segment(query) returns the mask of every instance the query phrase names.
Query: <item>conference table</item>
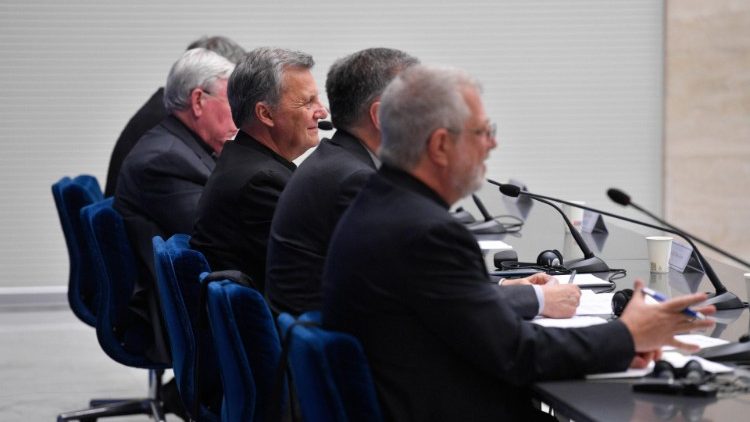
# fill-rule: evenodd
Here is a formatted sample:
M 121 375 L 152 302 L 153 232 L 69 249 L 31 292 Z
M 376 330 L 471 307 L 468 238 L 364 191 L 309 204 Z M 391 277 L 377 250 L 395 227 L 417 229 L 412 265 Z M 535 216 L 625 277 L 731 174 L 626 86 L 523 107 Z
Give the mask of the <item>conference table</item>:
M 750 394 L 719 394 L 718 398 L 709 398 L 633 392 L 632 385 L 641 379 L 623 379 L 589 380 L 578 379 L 562 381 L 538 382 L 531 387 L 536 398 L 553 408 L 555 412 L 576 421 L 658 421 L 750 420 Z M 649 271 L 648 255 L 645 236 L 664 234 L 648 228 L 639 232 L 630 229 L 627 223 L 605 218 L 608 233 L 582 233 L 582 237 L 594 254 L 604 260 L 611 269 L 619 268 L 627 270 L 626 276 L 616 281 L 615 291 L 632 287 L 636 277 L 671 297 L 697 291 L 714 292 L 713 286 L 703 273 L 695 271 L 678 272 L 672 268 L 668 274 L 656 274 Z M 540 203 L 525 205 L 521 213 L 510 201 L 505 206 L 511 214 L 525 216 L 525 223 L 519 232 L 500 235 L 476 235 L 480 239 L 498 239 L 512 246 L 521 262 L 533 262 L 543 249 L 558 249 L 566 260 L 583 257 L 571 234 L 566 232 L 562 217 L 550 207 Z M 735 342 L 749 331 L 750 318 L 747 308 L 717 312 L 715 327 L 702 334 Z M 709 262 L 724 285 L 741 299 L 747 302 L 748 294 L 743 277 L 744 269 L 709 258 Z M 493 251 L 486 253 L 487 268 L 492 268 Z M 738 368 L 740 374 L 750 374 L 743 368 Z M 609 319 L 613 315 L 602 315 Z M 705 247 L 700 251 L 706 253 Z

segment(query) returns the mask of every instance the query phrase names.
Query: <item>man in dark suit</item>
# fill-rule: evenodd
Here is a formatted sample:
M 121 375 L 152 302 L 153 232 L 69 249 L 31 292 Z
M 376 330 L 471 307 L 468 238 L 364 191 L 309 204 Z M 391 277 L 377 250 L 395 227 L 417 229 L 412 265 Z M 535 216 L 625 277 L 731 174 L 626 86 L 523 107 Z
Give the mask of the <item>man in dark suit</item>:
M 310 70 L 314 64 L 312 57 L 303 53 L 280 49 L 259 48 L 249 53 L 232 74 L 228 87 L 228 94 L 234 121 L 240 129 L 236 139 L 227 145 L 207 183 L 199 204 L 191 245 L 204 254 L 213 270 L 239 270 L 250 276 L 258 288 L 263 292 L 266 258 L 266 248 L 273 214 L 280 195 L 296 167 L 292 161 L 319 142 L 317 122 L 327 116 L 327 111 L 320 101 L 317 86 Z
M 160 87 L 127 123 L 116 142 L 110 159 L 104 195 L 108 197 L 114 195 L 118 176 L 123 161 L 139 139 L 148 131 L 167 117 L 167 112 L 164 106 L 164 88 Z M 220 36 L 203 37 L 191 43 L 187 49 L 204 48 L 221 55 L 233 63 L 239 62 L 245 53 L 244 49 L 230 39 Z
M 225 142 L 236 134 L 226 94 L 227 79 L 234 68 L 233 64 L 220 55 L 204 49 L 193 49 L 186 51 L 173 66 L 168 77 L 165 92 L 165 106 L 169 114 L 163 121 L 145 134 L 124 161 L 116 189 L 114 207 L 122 214 L 128 234 L 139 262 L 139 281 L 130 304 L 136 310 L 146 310 L 144 316 L 150 320 L 155 329 L 159 329 L 160 312 L 154 284 L 155 276 L 153 265 L 152 236 L 159 235 L 166 238 L 176 233 L 187 233 L 191 231 L 197 205 L 202 189 L 215 165 L 214 155 L 220 153 Z M 156 354 L 168 357 L 163 346 Z M 157 334 L 157 343 L 161 343 L 165 336 Z
M 332 139 L 325 139 L 295 172 L 281 195 L 273 220 L 268 246 L 266 287 L 270 305 L 274 311 L 298 314 L 311 309 L 319 309 L 321 304 L 320 281 L 329 240 L 340 216 L 368 178 L 375 172 L 377 160 L 376 154 L 380 144 L 380 135 L 377 114 L 380 95 L 390 80 L 403 69 L 417 63 L 416 59 L 401 51 L 383 48 L 371 48 L 347 56 L 333 64 L 327 75 L 326 88 L 330 105 L 332 121 L 337 130 Z
M 284 312 L 298 314 L 321 307 L 321 276 L 331 236 L 341 215 L 379 165 L 376 154 L 380 146 L 380 124 L 377 117 L 381 94 L 389 82 L 401 71 L 417 63 L 416 59 L 401 51 L 384 48 L 369 48 L 345 57 L 333 64 L 327 75 L 326 88 L 330 104 L 332 120 L 338 131 L 330 140 L 323 140 L 316 150 L 300 165 L 282 193 L 274 215 L 269 239 L 266 275 L 266 289 L 271 308 L 277 313 Z M 581 293 L 575 285 L 559 286 L 545 284 L 551 277 L 545 274 L 538 274 L 528 279 L 507 281 L 508 286 L 512 283 L 535 283 L 536 286 L 509 287 L 503 290 L 514 309 L 527 319 L 542 313 L 548 316 L 569 317 L 574 314 Z
M 480 251 L 473 236 L 447 212 L 450 205 L 478 188 L 484 179 L 484 161 L 496 143 L 481 101 L 478 84 L 462 71 L 414 66 L 398 75 L 382 95 L 379 116 L 383 136 L 380 155 L 383 164 L 342 216 L 331 241 L 323 277 L 323 322 L 326 327 L 354 334 L 362 343 L 372 369 L 379 399 L 387 421 L 531 420 L 545 416 L 532 407 L 527 388 L 535 380 L 577 377 L 587 373 L 623 370 L 631 364 L 643 367 L 664 344 L 689 348 L 673 337 L 677 332 L 710 326 L 712 321 L 692 321 L 680 311 L 705 299 L 705 294 L 694 294 L 655 305 L 646 305 L 641 294 L 642 282 L 636 280 L 633 298 L 620 319 L 603 325 L 572 329 L 548 328 L 524 321 L 502 297 L 501 288 L 489 280 Z M 711 314 L 713 306 L 700 309 Z

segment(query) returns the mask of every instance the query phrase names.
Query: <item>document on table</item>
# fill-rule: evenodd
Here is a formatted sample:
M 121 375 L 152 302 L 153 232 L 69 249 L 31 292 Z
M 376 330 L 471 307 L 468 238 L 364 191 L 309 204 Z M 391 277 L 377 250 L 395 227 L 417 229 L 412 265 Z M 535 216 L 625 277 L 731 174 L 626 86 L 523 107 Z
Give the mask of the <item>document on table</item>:
M 572 318 L 557 319 L 541 317 L 535 318 L 531 322 L 542 326 L 549 327 L 569 328 L 574 327 L 582 327 L 606 323 L 608 321 L 603 318 L 594 316 L 576 316 Z
M 611 304 L 614 293 L 596 293 L 590 290 L 585 289 L 581 291 L 581 296 L 579 305 L 576 311 L 576 315 L 608 315 L 612 314 L 612 306 Z
M 510 250 L 514 248 L 503 241 L 497 240 L 477 240 L 481 250 L 496 250 L 500 251 L 505 250 Z
M 612 285 L 612 283 L 606 280 L 597 277 L 591 274 L 577 274 L 574 280 L 574 284 L 583 287 L 608 287 Z M 558 280 L 559 284 L 568 284 L 570 277 L 569 273 L 568 275 L 555 275 L 554 277 Z

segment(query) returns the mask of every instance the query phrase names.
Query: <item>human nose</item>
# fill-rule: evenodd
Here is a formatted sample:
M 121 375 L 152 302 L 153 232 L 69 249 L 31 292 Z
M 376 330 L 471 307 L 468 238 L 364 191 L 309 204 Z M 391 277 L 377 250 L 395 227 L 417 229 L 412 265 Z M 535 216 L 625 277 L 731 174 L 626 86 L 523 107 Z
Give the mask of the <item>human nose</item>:
M 324 119 L 329 116 L 328 115 L 327 107 L 320 102 L 321 101 L 316 101 L 315 110 L 313 115 L 315 119 Z

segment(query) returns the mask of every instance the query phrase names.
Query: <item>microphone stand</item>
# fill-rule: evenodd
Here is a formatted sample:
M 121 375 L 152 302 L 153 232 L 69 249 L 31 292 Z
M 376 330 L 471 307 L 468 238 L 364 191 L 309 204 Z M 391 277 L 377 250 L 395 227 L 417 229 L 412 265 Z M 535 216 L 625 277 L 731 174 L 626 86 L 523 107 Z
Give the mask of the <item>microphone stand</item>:
M 563 200 L 542 195 L 534 194 L 524 191 L 520 191 L 516 186 L 504 184 L 489 180 L 487 181 L 500 187 L 501 192 L 510 196 L 521 194 L 526 195 L 535 199 L 545 199 L 580 208 L 621 220 L 677 235 L 687 241 L 692 247 L 705 271 L 706 275 L 713 286 L 715 290 L 715 294 L 711 294 L 709 298 L 705 303 L 715 305 L 717 310 L 734 309 L 739 309 L 745 307 L 744 303 L 734 294 L 728 291 L 726 287 L 721 282 L 708 262 L 700 252 L 692 240 L 686 235 L 679 231 L 664 227 L 654 225 L 596 209 L 583 205 Z
M 595 256 L 583 239 L 577 229 L 574 227 L 565 214 L 560 208 L 544 198 L 540 198 L 536 195 L 529 194 L 525 191 L 522 192 L 528 196 L 552 207 L 561 215 L 573 237 L 584 255 L 583 258 L 564 262 L 564 267 L 569 270 L 575 270 L 580 273 L 608 272 L 611 270 L 601 258 Z M 503 191 L 501 184 L 492 180 L 488 179 L 491 184 L 501 186 L 500 192 L 509 196 L 513 196 Z M 520 192 L 520 189 L 514 185 L 506 185 L 512 186 Z
M 629 205 L 663 225 L 670 228 L 681 232 L 695 241 L 741 264 L 750 269 L 750 263 L 705 241 L 676 227 L 662 219 L 635 203 L 628 201 L 627 205 L 616 201 L 614 201 L 623 206 Z

